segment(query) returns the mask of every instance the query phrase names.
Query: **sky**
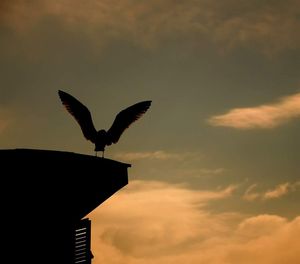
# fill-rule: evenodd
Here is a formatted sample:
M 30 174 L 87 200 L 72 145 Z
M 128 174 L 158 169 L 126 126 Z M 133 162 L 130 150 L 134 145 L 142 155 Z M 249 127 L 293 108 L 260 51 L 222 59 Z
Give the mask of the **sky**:
M 229 0 L 225 1 L 211 0 L 156 0 L 150 1 L 138 0 L 60 0 L 56 1 L 46 0 L 1 0 L 0 5 L 0 144 L 1 149 L 28 148 L 58 150 L 94 155 L 92 144 L 84 138 L 78 125 L 62 106 L 56 91 L 62 90 L 72 94 L 90 109 L 97 129 L 108 129 L 119 111 L 139 101 L 152 100 L 152 105 L 145 115 L 124 132 L 118 143 L 106 148 L 105 157 L 132 164 L 129 170 L 129 184 L 106 201 L 89 215 L 92 220 L 92 246 L 95 264 L 149 264 L 172 263 L 243 264 L 252 263 L 263 264 L 300 263 L 300 212 L 299 208 L 300 190 L 300 158 L 298 152 L 300 145 L 300 2 L 296 0 Z

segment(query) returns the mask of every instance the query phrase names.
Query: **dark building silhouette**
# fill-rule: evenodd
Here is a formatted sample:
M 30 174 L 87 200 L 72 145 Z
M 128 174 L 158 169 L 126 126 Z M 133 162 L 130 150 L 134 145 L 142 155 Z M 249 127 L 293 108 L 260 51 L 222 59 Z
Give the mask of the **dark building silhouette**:
M 116 192 L 128 183 L 127 169 L 131 165 L 115 161 L 92 156 L 66 152 L 42 150 L 18 149 L 15 150 L 0 150 L 1 178 L 1 217 L 2 229 L 0 236 L 2 241 L 1 256 L 6 263 L 23 263 L 82 264 L 91 263 L 92 255 L 90 248 L 90 237 L 91 221 L 84 217 Z

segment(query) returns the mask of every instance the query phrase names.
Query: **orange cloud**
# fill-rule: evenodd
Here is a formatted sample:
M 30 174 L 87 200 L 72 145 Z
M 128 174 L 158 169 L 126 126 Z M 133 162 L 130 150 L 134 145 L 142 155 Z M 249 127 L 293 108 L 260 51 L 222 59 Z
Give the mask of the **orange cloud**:
M 247 108 L 236 108 L 231 110 L 227 113 L 220 115 L 214 116 L 209 119 L 209 123 L 214 126 L 221 126 L 230 127 L 238 129 L 267 129 L 274 128 L 285 123 L 290 120 L 300 117 L 300 93 L 296 93 L 296 94 L 282 98 L 280 100 L 278 103 L 268 104 Z
M 67 0 L 53 1 L 49 0 L 31 1 L 12 0 L 3 2 L 0 15 L 2 23 L 21 32 L 31 31 L 46 18 L 57 19 L 65 29 L 82 33 L 99 45 L 117 39 L 123 38 L 144 47 L 153 47 L 167 39 L 174 38 L 192 36 L 195 43 L 202 43 L 206 40 L 217 43 L 221 50 L 227 50 L 238 46 L 255 47 L 267 54 L 272 54 L 291 49 L 298 49 L 300 42 L 298 11 L 300 7 L 299 0 L 289 0 L 282 2 L 254 2 L 234 0 L 224 2 L 220 1 L 180 1 L 169 0 L 163 1 L 156 0 L 152 1 L 144 1 L 126 0 L 122 1 L 108 0 L 92 0 L 87 3 L 77 0 Z
M 245 237 L 257 238 L 263 236 L 271 235 L 277 231 L 283 226 L 287 223 L 287 219 L 284 218 L 279 216 L 264 214 L 266 215 L 261 215 L 248 218 L 243 221 L 239 224 L 237 228 L 237 232 L 240 236 Z
M 300 263 L 300 248 L 299 244 L 300 226 L 300 217 L 290 221 L 282 217 L 274 215 L 261 215 L 250 217 L 246 217 L 238 213 L 211 213 L 207 206 L 211 200 L 224 199 L 233 195 L 234 188 L 230 187 L 216 191 L 199 191 L 187 189 L 183 186 L 157 182 L 146 182 L 141 181 L 130 183 L 127 187 L 112 197 L 91 214 L 93 235 L 92 236 L 92 246 L 95 257 L 92 263 L 145 264 L 185 263 L 196 264 L 200 263 L 217 264 L 264 263 L 281 264 L 283 259 L 287 263 Z
M 282 196 L 287 194 L 291 189 L 291 185 L 288 181 L 287 183 L 281 184 L 277 186 L 276 187 L 275 189 L 267 191 L 263 196 L 264 199 L 273 199 L 278 198 Z
M 275 188 L 274 188 L 265 192 L 257 192 L 253 190 L 257 187 L 257 184 L 254 184 L 248 187 L 244 195 L 243 194 L 243 199 L 247 200 L 248 201 L 253 201 L 257 199 L 265 200 L 276 199 L 288 194 L 288 193 L 296 191 L 296 190 L 300 184 L 299 182 L 292 183 L 288 182 L 277 185 Z
M 244 195 L 243 194 L 243 199 L 247 200 L 248 201 L 253 201 L 260 197 L 260 194 L 257 192 L 252 191 L 257 187 L 257 184 L 252 184 L 254 185 L 249 186 L 246 191 Z

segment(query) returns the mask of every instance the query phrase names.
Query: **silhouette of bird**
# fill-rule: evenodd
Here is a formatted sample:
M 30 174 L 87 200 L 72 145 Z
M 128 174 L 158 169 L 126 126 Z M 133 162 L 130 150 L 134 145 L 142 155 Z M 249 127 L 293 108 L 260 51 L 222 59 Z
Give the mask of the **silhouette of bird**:
M 69 94 L 63 91 L 59 90 L 58 93 L 62 103 L 70 114 L 74 117 L 80 126 L 83 133 L 84 137 L 94 143 L 95 147 L 96 157 L 98 151 L 102 151 L 102 158 L 104 155 L 105 147 L 118 142 L 121 135 L 133 122 L 137 120 L 147 111 L 150 106 L 152 101 L 143 101 L 135 104 L 119 112 L 116 116 L 114 121 L 111 126 L 107 131 L 103 129 L 97 131 L 94 126 L 91 114 L 88 108 L 75 98 Z

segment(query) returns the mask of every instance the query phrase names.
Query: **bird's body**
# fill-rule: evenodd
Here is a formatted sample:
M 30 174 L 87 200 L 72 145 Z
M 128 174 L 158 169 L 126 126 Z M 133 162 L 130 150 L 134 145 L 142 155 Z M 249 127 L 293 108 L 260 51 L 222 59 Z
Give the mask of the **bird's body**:
M 113 143 L 117 143 L 124 130 L 129 127 L 132 123 L 138 119 L 147 111 L 151 104 L 151 101 L 143 101 L 135 104 L 125 109 L 118 113 L 111 127 L 107 131 L 103 129 L 97 131 L 94 126 L 92 119 L 91 114 L 87 107 L 80 102 L 75 98 L 69 94 L 65 92 L 59 90 L 58 93 L 61 100 L 63 104 L 71 115 L 74 117 L 80 126 L 83 133 L 86 139 L 91 141 L 95 146 L 95 151 L 102 151 L 104 154 L 105 147 L 110 145 Z

